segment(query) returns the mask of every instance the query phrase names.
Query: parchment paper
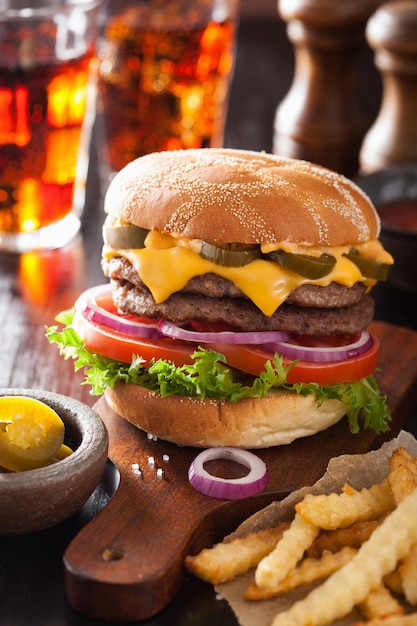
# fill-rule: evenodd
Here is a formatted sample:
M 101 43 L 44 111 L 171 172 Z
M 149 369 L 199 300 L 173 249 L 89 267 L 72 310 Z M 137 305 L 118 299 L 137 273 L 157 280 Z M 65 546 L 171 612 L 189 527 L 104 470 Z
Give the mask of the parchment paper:
M 358 489 L 380 482 L 388 473 L 388 460 L 393 450 L 399 447 L 405 448 L 414 455 L 417 455 L 417 440 L 410 434 L 403 430 L 396 438 L 385 444 L 379 449 L 363 455 L 342 455 L 330 460 L 325 475 L 312 486 L 303 488 L 291 494 L 281 502 L 274 502 L 249 518 L 232 534 L 224 540 L 229 541 L 236 536 L 243 536 L 249 533 L 276 525 L 283 521 L 287 521 L 293 518 L 295 504 L 302 499 L 306 493 L 327 493 L 341 489 L 346 482 Z M 314 586 L 309 586 L 270 600 L 254 601 L 244 601 L 243 593 L 248 583 L 254 581 L 254 569 L 246 575 L 238 577 L 232 581 L 216 586 L 216 591 L 228 602 L 241 626 L 270 626 L 274 616 L 290 607 L 295 601 L 305 596 Z M 352 612 L 348 617 L 335 621 L 332 626 L 344 626 L 350 625 L 361 616 L 358 612 Z

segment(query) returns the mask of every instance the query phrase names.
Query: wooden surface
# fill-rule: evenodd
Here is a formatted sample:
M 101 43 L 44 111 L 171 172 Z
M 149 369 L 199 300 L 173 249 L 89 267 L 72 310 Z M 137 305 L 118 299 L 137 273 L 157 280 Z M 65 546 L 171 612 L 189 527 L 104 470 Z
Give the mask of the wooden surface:
M 66 249 L 58 252 L 42 253 L 19 257 L 0 255 L 0 387 L 27 387 L 58 392 L 80 400 L 91 407 L 97 400 L 82 383 L 82 373 L 73 374 L 73 363 L 59 357 L 56 347 L 49 345 L 45 338 L 45 325 L 52 324 L 58 311 L 70 307 L 82 290 L 103 281 L 100 263 L 102 242 L 101 227 L 104 218 L 97 165 L 100 154 L 94 150 L 88 183 L 88 196 L 82 238 Z M 106 619 L 91 619 L 72 609 L 65 600 L 63 555 L 69 544 L 109 501 L 117 487 L 118 473 L 110 461 L 102 482 L 85 507 L 67 521 L 46 531 L 19 537 L 0 538 L 0 623 L 9 626 L 24 626 L 28 624 L 47 626 L 105 626 Z M 277 105 L 289 88 L 293 73 L 293 54 L 285 33 L 285 25 L 277 18 L 256 22 L 243 21 L 240 26 L 237 59 L 225 139 L 225 146 L 258 150 L 271 150 L 274 116 Z M 191 623 L 201 626 L 236 626 L 236 619 L 225 602 L 217 599 L 211 587 L 190 576 L 185 580 L 169 605 L 154 617 L 135 623 L 142 626 L 187 626 Z M 376 319 L 417 329 L 417 299 L 387 285 L 381 285 L 372 291 L 377 303 Z M 393 379 L 391 403 L 397 400 L 403 418 L 413 408 L 402 392 L 407 385 L 408 361 L 414 364 L 415 352 L 413 344 L 403 341 L 399 344 L 383 345 L 383 350 L 389 350 L 396 367 L 389 367 L 384 375 Z M 365 47 L 361 53 L 361 96 L 370 117 L 378 111 L 380 91 L 379 83 L 370 52 Z M 407 429 L 417 434 L 415 413 L 406 422 Z M 210 527 L 206 522 L 207 534 L 200 535 L 200 541 L 209 540 L 211 529 L 218 523 L 213 521 Z M 163 511 L 154 508 L 155 526 L 163 517 Z M 233 523 L 226 514 L 224 521 L 226 526 Z M 300 459 L 300 464 L 307 467 L 304 459 Z M 407 330 L 399 330 L 401 338 Z
M 404 328 L 375 322 L 372 327 L 380 339 L 382 347 L 378 380 L 382 390 L 389 397 L 393 420 L 390 434 L 380 437 L 370 430 L 353 436 L 349 431 L 346 419 L 320 434 L 298 440 L 287 446 L 255 451 L 267 464 L 270 478 L 267 488 L 257 496 L 237 501 L 219 500 L 200 494 L 190 486 L 187 477 L 188 468 L 198 450 L 151 439 L 112 411 L 102 397 L 94 407 L 107 426 L 110 441 L 109 456 L 120 473 L 120 484 L 113 498 L 103 511 L 82 530 L 65 552 L 67 598 L 73 608 L 93 618 L 130 621 L 151 617 L 165 607 L 179 588 L 184 576 L 183 560 L 186 554 L 193 553 L 220 540 L 253 512 L 305 485 L 313 484 L 325 472 L 329 459 L 336 455 L 362 453 L 379 446 L 384 439 L 391 438 L 397 434 L 417 403 L 417 333 Z M 140 478 L 132 470 L 132 463 L 137 463 L 144 474 Z M 162 477 L 157 477 L 156 468 L 163 469 Z M 149 466 L 149 458 L 155 459 L 155 467 Z

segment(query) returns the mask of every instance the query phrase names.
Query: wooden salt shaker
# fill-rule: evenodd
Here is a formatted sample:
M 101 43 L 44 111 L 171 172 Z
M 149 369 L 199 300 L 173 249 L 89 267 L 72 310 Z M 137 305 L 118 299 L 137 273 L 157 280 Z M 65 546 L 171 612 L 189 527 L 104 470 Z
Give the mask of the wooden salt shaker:
M 370 45 L 375 51 L 375 63 L 381 74 L 383 85 L 383 94 L 380 110 L 374 123 L 366 134 L 360 153 L 360 164 L 361 172 L 366 173 L 401 163 L 417 163 L 417 0 L 401 0 L 382 5 L 370 19 L 366 29 L 366 36 Z
M 276 154 L 313 161 L 349 176 L 355 175 L 359 167 L 359 152 L 362 141 L 370 122 L 362 109 L 359 85 L 358 66 L 358 55 L 365 42 L 365 29 L 368 18 L 379 4 L 376 0 L 278 0 L 278 12 L 287 23 L 287 34 L 294 46 L 295 66 L 293 82 L 288 93 L 278 107 L 275 118 L 273 150 Z

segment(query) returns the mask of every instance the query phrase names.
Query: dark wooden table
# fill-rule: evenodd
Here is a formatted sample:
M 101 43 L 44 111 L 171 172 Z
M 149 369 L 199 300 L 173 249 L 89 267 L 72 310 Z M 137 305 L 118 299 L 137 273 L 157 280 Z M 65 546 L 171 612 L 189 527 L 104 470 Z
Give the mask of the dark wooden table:
M 88 186 L 87 207 L 82 237 L 65 250 L 18 256 L 0 255 L 0 388 L 38 388 L 58 392 L 78 399 L 92 406 L 96 401 L 85 386 L 81 386 L 82 374 L 74 374 L 72 362 L 66 362 L 59 358 L 56 348 L 49 345 L 44 335 L 45 326 L 53 323 L 56 313 L 71 306 L 79 293 L 86 288 L 104 281 L 100 267 L 101 244 L 102 204 L 97 166 L 99 155 L 93 150 Z M 62 574 L 62 555 L 66 547 L 77 533 L 109 499 L 111 490 L 105 479 L 82 511 L 66 522 L 52 529 L 28 536 L 0 538 L 0 623 L 5 626 L 93 626 L 100 623 L 78 614 L 66 605 Z M 277 18 L 255 22 L 243 21 L 240 28 L 237 59 L 225 139 L 225 146 L 270 151 L 272 144 L 272 131 L 275 109 L 290 85 L 293 69 L 292 50 L 286 38 L 284 25 Z M 151 626 L 186 626 L 236 625 L 236 620 L 224 601 L 216 599 L 211 587 L 189 577 L 171 604 L 157 616 L 142 623 Z M 377 306 L 376 319 L 417 328 L 417 299 L 384 286 L 375 290 Z M 379 106 L 379 82 L 368 51 L 364 50 L 362 69 L 364 77 L 364 96 L 371 118 Z M 415 431 L 414 419 L 410 419 L 406 427 Z

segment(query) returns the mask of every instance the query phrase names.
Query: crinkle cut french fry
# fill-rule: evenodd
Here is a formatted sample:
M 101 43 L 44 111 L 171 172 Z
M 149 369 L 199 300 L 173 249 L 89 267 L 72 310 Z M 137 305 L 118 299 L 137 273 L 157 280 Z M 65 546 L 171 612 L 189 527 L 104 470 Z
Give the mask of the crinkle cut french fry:
M 302 501 L 296 504 L 295 509 L 305 520 L 325 530 L 334 530 L 338 528 L 350 526 L 355 522 L 376 519 L 396 507 L 388 480 L 386 479 L 380 483 L 353 493 L 337 493 L 314 495 L 308 494 Z
M 305 558 L 298 567 L 294 569 L 274 588 L 269 589 L 263 587 L 259 587 L 255 584 L 249 584 L 244 594 L 245 600 L 262 600 L 278 596 L 298 587 L 309 584 L 326 577 L 339 569 L 356 555 L 356 550 L 350 547 L 346 547 L 338 552 L 325 554 L 319 559 Z
M 388 476 L 388 481 L 393 494 L 394 499 L 398 503 L 407 495 L 413 491 L 417 486 L 417 458 L 412 455 L 406 450 L 403 448 L 399 448 L 394 451 L 389 460 L 389 466 L 390 470 Z
M 406 556 L 410 549 L 417 541 L 417 489 L 406 497 L 373 533 L 369 540 L 364 543 L 352 560 L 332 575 L 318 587 L 313 590 L 303 599 L 293 604 L 290 609 L 277 615 L 273 621 L 272 626 L 323 626 L 350 613 L 353 607 L 363 601 L 371 590 L 378 586 L 385 575 L 394 570 L 398 562 Z
M 186 568 L 200 578 L 213 584 L 229 581 L 236 576 L 246 573 L 249 569 L 256 566 L 260 560 L 272 551 L 283 534 L 290 524 L 285 522 L 276 527 L 250 534 L 244 537 L 234 539 L 229 542 L 219 543 L 212 547 L 204 549 L 195 556 L 186 556 L 185 563 Z
M 370 521 L 358 522 L 346 528 L 340 528 L 333 531 L 321 531 L 316 539 L 306 553 L 306 556 L 312 558 L 319 558 L 325 551 L 332 552 L 337 552 L 345 546 L 354 548 L 358 548 L 370 537 L 372 533 L 380 524 L 382 520 L 372 520 Z
M 289 528 L 284 533 L 281 539 L 271 553 L 259 562 L 255 572 L 255 581 L 257 585 L 261 587 L 272 588 L 277 586 L 297 564 L 319 533 L 319 529 L 315 526 L 304 520 L 297 512 Z
M 363 616 L 369 620 L 377 617 L 382 618 L 388 617 L 394 615 L 404 615 L 404 609 L 395 597 L 394 598 L 389 590 L 382 583 L 378 587 L 370 591 L 368 595 L 358 606 Z
M 399 568 L 399 572 L 401 579 L 401 584 L 403 592 L 408 602 L 413 606 L 417 605 L 417 545 L 414 545 L 404 559 Z
M 417 613 L 412 613 L 414 614 L 409 614 L 400 616 L 396 615 L 385 618 L 375 618 L 369 621 L 363 622 L 355 622 L 352 626 L 417 626 Z

